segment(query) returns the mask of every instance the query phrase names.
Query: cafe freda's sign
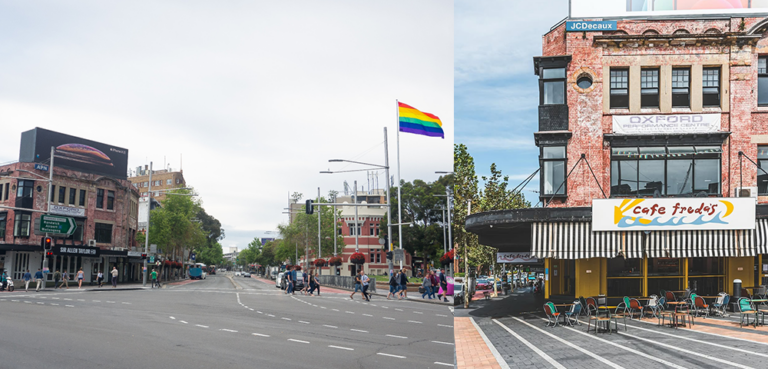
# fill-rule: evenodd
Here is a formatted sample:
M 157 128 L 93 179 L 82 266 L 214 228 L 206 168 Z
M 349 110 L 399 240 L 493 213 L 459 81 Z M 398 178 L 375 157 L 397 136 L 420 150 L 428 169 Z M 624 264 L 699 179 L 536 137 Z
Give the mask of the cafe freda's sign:
M 756 198 L 711 198 L 659 198 L 637 199 L 593 199 L 592 214 L 593 218 L 592 231 L 601 231 L 703 230 L 722 230 L 755 229 Z

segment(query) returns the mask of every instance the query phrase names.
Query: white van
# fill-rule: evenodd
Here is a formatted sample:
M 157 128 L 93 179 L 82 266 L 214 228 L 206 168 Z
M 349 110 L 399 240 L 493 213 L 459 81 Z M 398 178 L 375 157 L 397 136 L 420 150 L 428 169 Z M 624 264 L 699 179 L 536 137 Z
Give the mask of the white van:
M 275 281 L 275 287 L 278 288 L 282 288 L 282 283 L 284 272 L 280 272 L 277 276 L 277 278 Z

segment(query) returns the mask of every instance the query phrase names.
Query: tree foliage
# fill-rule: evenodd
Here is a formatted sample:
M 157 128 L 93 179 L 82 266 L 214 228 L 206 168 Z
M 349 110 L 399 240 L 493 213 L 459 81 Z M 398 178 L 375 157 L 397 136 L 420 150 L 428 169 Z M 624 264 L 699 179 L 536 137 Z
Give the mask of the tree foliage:
M 344 244 L 343 237 L 338 235 L 337 228 L 334 223 L 333 207 L 327 206 L 322 207 L 316 207 L 314 213 L 310 215 L 306 214 L 303 208 L 301 213 L 295 215 L 293 223 L 287 224 L 282 224 L 278 226 L 281 237 L 275 252 L 276 259 L 280 261 L 289 260 L 294 264 L 297 264 L 296 256 L 298 247 L 298 253 L 300 257 L 306 254 L 308 248 L 310 260 L 317 257 L 326 258 L 333 255 L 334 237 L 336 238 L 337 245 L 342 249 Z M 321 240 L 322 238 L 321 250 L 322 254 L 318 256 L 318 216 L 321 216 Z M 328 202 L 326 199 L 321 197 L 317 202 Z M 337 213 L 337 217 L 341 214 Z

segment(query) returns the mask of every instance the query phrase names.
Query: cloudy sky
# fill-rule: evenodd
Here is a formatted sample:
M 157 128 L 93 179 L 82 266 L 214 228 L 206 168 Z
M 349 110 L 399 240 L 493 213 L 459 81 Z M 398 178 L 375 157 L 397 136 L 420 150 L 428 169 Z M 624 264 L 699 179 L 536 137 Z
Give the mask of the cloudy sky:
M 485 1 L 455 0 L 455 68 L 454 78 L 455 88 L 456 142 L 467 145 L 469 152 L 474 157 L 477 176 L 490 175 L 490 165 L 495 162 L 503 174 L 510 176 L 511 187 L 515 187 L 538 168 L 538 150 L 534 142 L 533 133 L 538 129 L 538 82 L 533 69 L 533 57 L 542 54 L 541 37 L 554 25 L 568 15 L 568 0 L 528 1 L 490 0 Z M 524 193 L 533 206 L 538 200 L 538 194 L 530 191 L 539 189 L 538 175 L 527 187 Z
M 292 191 L 314 197 L 319 186 L 324 195 L 331 189 L 342 191 L 344 180 L 368 187 L 365 173 L 322 175 L 318 171 L 359 168 L 327 161 L 336 158 L 384 164 L 383 127 L 388 127 L 392 175 L 396 174 L 396 99 L 441 117 L 446 139 L 401 134 L 401 175 L 404 180 L 423 179 L 433 182 L 439 176 L 433 172 L 451 170 L 454 135 L 454 6 L 445 0 L 395 1 L 184 1 L 110 1 L 44 2 L 9 1 L 0 5 L 0 125 L 4 140 L 0 148 L 0 163 L 18 160 L 20 133 L 36 126 L 130 149 L 129 168 L 153 162 L 156 169 L 166 164 L 175 170 L 182 166 L 187 183 L 197 189 L 207 211 L 223 223 L 227 236 L 222 245 L 243 247 L 254 237 L 263 235 L 288 219 L 282 212 Z M 383 188 L 385 175 L 381 172 L 378 185 Z

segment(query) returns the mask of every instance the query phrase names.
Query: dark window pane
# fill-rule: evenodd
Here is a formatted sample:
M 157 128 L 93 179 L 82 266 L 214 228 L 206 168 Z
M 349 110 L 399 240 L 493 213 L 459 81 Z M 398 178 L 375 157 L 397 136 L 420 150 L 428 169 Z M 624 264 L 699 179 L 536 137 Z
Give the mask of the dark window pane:
M 80 193 L 79 202 L 79 206 L 85 206 L 86 190 L 82 190 L 81 188 Z
M 58 199 L 57 199 L 59 203 L 63 203 L 67 200 L 65 200 L 66 192 L 66 187 L 62 186 L 59 186 L 59 192 Z
M 629 103 L 628 84 L 628 70 L 624 69 L 610 70 L 610 108 L 628 108 Z
M 758 105 L 768 105 L 768 76 L 760 76 L 758 79 Z
M 706 192 L 710 194 L 716 194 L 720 192 L 720 159 L 697 159 L 694 162 L 695 170 L 694 192 Z
M 109 210 L 113 210 L 114 208 L 114 202 L 115 192 L 113 191 L 108 191 L 107 202 L 107 209 Z
M 95 223 L 95 236 L 96 242 L 101 243 L 111 243 L 112 233 L 112 224 Z
M 565 171 L 565 161 L 545 161 L 543 164 L 543 194 L 548 195 L 555 194 L 555 190 L 559 194 L 565 194 L 565 185 L 560 185 L 564 183 Z
M 690 71 L 689 69 L 672 69 L 672 107 L 689 107 L 690 103 L 689 101 Z
M 758 73 L 760 74 L 764 74 L 768 73 L 768 71 L 766 66 L 767 62 L 766 64 L 767 59 L 765 58 L 759 58 L 758 61 Z
M 543 69 L 542 78 L 545 79 L 560 79 L 565 78 L 565 69 L 563 68 L 546 68 L 548 69 Z
M 591 87 L 592 85 L 592 79 L 588 77 L 582 77 L 578 79 L 577 84 L 579 88 L 583 89 L 587 89 Z
M 655 108 L 659 107 L 659 96 L 657 92 L 650 94 L 643 92 L 641 95 L 641 107 L 644 108 Z
M 612 188 L 612 192 L 618 195 L 631 195 L 637 193 L 637 160 L 623 160 L 621 161 L 616 161 L 617 165 L 612 166 L 612 182 L 615 182 L 615 190 Z
M 544 100 L 543 102 L 545 105 L 550 104 L 564 104 L 564 92 L 565 81 L 548 81 L 544 83 Z
M 565 158 L 565 146 L 552 146 L 550 147 L 542 147 L 542 159 L 556 159 Z
M 667 179 L 668 183 L 667 190 L 667 195 L 679 195 L 692 193 L 693 183 L 693 160 L 667 160 Z
M 768 174 L 765 173 L 768 172 L 768 160 L 758 160 L 759 167 L 757 171 L 757 181 L 758 193 L 762 195 L 768 194 Z
M 69 195 L 69 202 L 67 202 L 71 205 L 74 205 L 76 200 L 77 189 L 73 188 L 70 188 Z
M 641 160 L 638 162 L 639 170 L 638 183 L 639 181 L 638 195 L 647 196 L 652 196 L 658 192 L 659 196 L 664 194 L 664 160 Z
M 97 189 L 97 193 L 96 208 L 102 209 L 103 207 L 104 194 L 104 190 L 102 189 Z

